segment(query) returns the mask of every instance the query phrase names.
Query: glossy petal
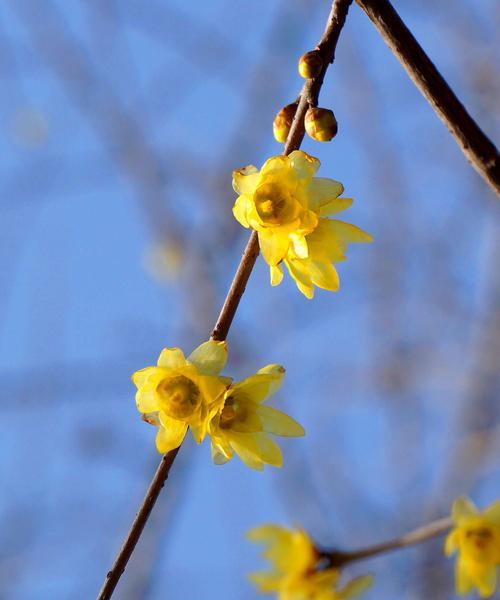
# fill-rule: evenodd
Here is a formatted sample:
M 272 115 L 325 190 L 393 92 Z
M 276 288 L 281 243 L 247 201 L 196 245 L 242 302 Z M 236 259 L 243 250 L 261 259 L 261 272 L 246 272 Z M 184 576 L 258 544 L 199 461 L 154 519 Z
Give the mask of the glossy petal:
M 188 360 L 191 363 L 195 366 L 200 374 L 205 375 L 216 375 L 222 370 L 226 363 L 227 359 L 227 344 L 223 341 L 215 341 L 211 340 L 203 343 L 198 347 L 189 355 Z
M 291 234 L 290 236 L 293 246 L 294 252 L 298 257 L 303 259 L 308 257 L 308 246 L 306 238 L 302 235 L 298 234 Z
M 251 207 L 251 202 L 247 196 L 240 195 L 237 199 L 233 207 L 233 214 L 236 219 L 243 227 L 248 228 L 250 225 L 248 219 L 248 213 Z
M 265 433 L 255 433 L 253 436 L 257 445 L 259 458 L 265 463 L 277 467 L 281 467 L 283 463 L 283 459 L 281 451 L 278 445 Z
M 351 206 L 353 202 L 353 198 L 336 198 L 324 204 L 320 207 L 320 215 L 324 217 L 325 216 L 330 216 L 336 214 L 345 210 Z
M 230 388 L 229 393 L 236 396 L 241 393 L 257 404 L 261 402 L 278 390 L 282 383 L 285 371 L 280 365 L 268 365 L 269 371 L 263 371 L 267 368 L 262 369 L 254 375 L 236 384 Z
M 288 157 L 291 165 L 299 178 L 313 178 L 320 165 L 320 161 L 316 158 L 300 150 L 295 150 Z
M 155 373 L 156 367 L 151 366 L 134 372 L 131 378 L 136 387 L 139 388 L 144 385 L 150 376 Z
M 259 232 L 259 246 L 264 260 L 271 266 L 276 266 L 285 256 L 290 245 L 290 240 L 288 236 L 271 231 L 265 233 Z
M 251 195 L 254 191 L 259 179 L 258 169 L 254 165 L 249 165 L 238 170 L 233 171 L 233 178 L 232 182 L 234 191 L 238 194 L 245 195 Z
M 331 220 L 329 223 L 329 228 L 336 236 L 338 240 L 345 244 L 354 243 L 368 243 L 373 241 L 373 237 L 354 225 L 336 220 Z
M 261 175 L 260 182 L 262 181 L 262 176 L 281 171 L 288 169 L 289 163 L 288 157 L 280 155 L 269 158 L 264 164 L 261 169 L 260 174 Z
M 306 435 L 303 427 L 292 418 L 286 414 L 272 407 L 264 405 L 259 405 L 257 412 L 261 420 L 263 427 L 266 432 L 281 436 L 290 437 L 298 437 Z
M 331 179 L 314 177 L 309 185 L 308 192 L 314 200 L 316 205 L 320 207 L 329 203 L 337 198 L 344 190 L 343 185 L 339 182 Z
M 339 290 L 340 283 L 337 271 L 333 265 L 325 262 L 319 262 L 311 261 L 309 267 L 312 282 L 318 287 L 327 290 L 335 292 Z
M 270 266 L 270 281 L 272 286 L 276 286 L 280 284 L 283 278 L 283 270 L 281 264 L 279 264 L 274 266 Z
M 153 390 L 144 391 L 140 389 L 136 392 L 136 396 L 135 396 L 137 408 L 141 413 L 152 413 L 158 411 L 158 404 L 156 395 Z
M 177 348 L 164 348 L 161 352 L 158 359 L 158 366 L 163 368 L 167 368 L 176 369 L 185 366 L 186 363 L 184 355 L 181 349 Z
M 158 450 L 162 455 L 180 446 L 185 436 L 187 429 L 187 425 L 180 421 L 163 416 L 162 421 L 163 426 L 159 427 L 156 438 L 156 445 Z

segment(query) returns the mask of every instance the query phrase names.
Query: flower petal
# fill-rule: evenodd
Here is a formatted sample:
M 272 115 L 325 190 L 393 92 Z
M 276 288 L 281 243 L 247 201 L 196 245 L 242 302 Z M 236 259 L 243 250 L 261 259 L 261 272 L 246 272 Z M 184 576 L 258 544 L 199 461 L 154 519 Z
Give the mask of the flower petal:
M 298 259 L 296 260 L 284 260 L 284 263 L 299 289 L 308 299 L 312 299 L 314 295 L 314 288 L 311 279 L 303 260 Z
M 308 194 L 311 198 L 314 204 L 310 208 L 316 207 L 318 208 L 329 203 L 337 198 L 344 191 L 344 187 L 340 182 L 327 178 L 314 177 L 310 182 L 308 188 Z
M 496 525 L 500 525 L 500 501 L 496 501 L 486 508 L 483 514 L 485 518 Z
M 312 283 L 323 289 L 335 292 L 339 290 L 340 285 L 338 273 L 337 272 L 333 265 L 325 262 L 318 262 L 311 260 L 309 266 Z
M 262 176 L 267 175 L 271 173 L 283 170 L 289 168 L 289 160 L 287 156 L 280 155 L 271 157 L 265 162 L 260 171 L 260 181 L 262 181 Z
M 248 576 L 250 580 L 255 584 L 260 591 L 265 593 L 272 592 L 279 592 L 282 585 L 282 577 L 278 574 L 273 573 L 269 572 L 255 572 Z
M 276 392 L 281 386 L 285 372 L 285 369 L 280 365 L 272 364 L 261 369 L 254 375 L 249 377 L 242 381 L 235 384 L 229 388 L 228 395 L 237 396 L 240 392 L 245 397 L 257 404 L 261 403 L 265 399 Z
M 254 438 L 255 434 L 232 432 L 234 431 L 228 431 L 227 438 L 236 453 L 244 463 L 247 466 L 255 470 L 263 470 L 264 463 L 258 454 L 258 448 Z
M 232 210 L 235 218 L 242 226 L 248 228 L 250 225 L 248 219 L 248 212 L 251 207 L 251 202 L 248 197 L 244 195 L 240 195 L 236 200 Z
M 353 202 L 353 198 L 336 198 L 324 204 L 320 207 L 320 215 L 323 216 L 333 215 L 343 211 L 350 207 Z
M 263 432 L 252 434 L 257 444 L 259 457 L 263 462 L 276 467 L 281 467 L 283 463 L 283 459 L 281 451 L 278 445 L 266 433 Z
M 300 150 L 296 150 L 289 154 L 288 158 L 292 167 L 297 174 L 298 178 L 312 178 L 320 166 L 320 161 L 316 158 Z
M 478 510 L 474 503 L 468 498 L 463 495 L 455 500 L 452 506 L 452 518 L 457 524 L 464 519 L 478 514 Z
M 276 286 L 280 284 L 283 278 L 283 270 L 281 264 L 279 264 L 274 266 L 270 266 L 270 281 L 272 286 Z
M 252 165 L 247 165 L 247 166 L 233 172 L 232 184 L 234 191 L 238 194 L 243 195 L 241 194 L 251 195 L 254 191 L 259 179 L 258 169 Z
M 292 241 L 294 251 L 297 256 L 298 257 L 303 259 L 308 257 L 308 245 L 305 236 L 295 233 L 291 233 L 290 237 Z
M 210 340 L 203 343 L 199 346 L 189 355 L 188 360 L 190 363 L 194 364 L 200 374 L 205 375 L 217 375 L 223 368 L 227 360 L 227 345 L 225 341 L 218 341 Z
M 477 586 L 480 593 L 480 597 L 484 598 L 488 598 L 492 596 L 496 589 L 497 583 L 497 570 L 496 566 L 492 566 L 486 570 L 481 578 L 477 582 Z
M 162 415 L 161 421 L 163 426 L 159 427 L 156 438 L 156 445 L 158 452 L 164 454 L 180 446 L 185 436 L 187 429 L 186 423 Z
M 357 577 L 351 581 L 338 592 L 339 596 L 342 600 L 351 598 L 355 598 L 359 596 L 367 590 L 373 583 L 373 576 L 369 575 L 365 575 L 363 576 Z
M 335 234 L 338 239 L 346 245 L 350 243 L 368 243 L 373 241 L 373 237 L 356 226 L 351 224 L 336 220 L 329 220 L 329 229 Z
M 453 529 L 447 536 L 445 540 L 444 548 L 444 552 L 446 556 L 450 556 L 458 549 L 459 545 L 459 538 L 458 533 L 456 529 Z
M 271 266 L 276 266 L 285 256 L 290 245 L 290 240 L 287 234 L 277 233 L 272 231 L 266 232 L 259 231 L 259 246 L 264 260 Z
M 158 404 L 156 395 L 153 390 L 146 390 L 146 391 L 139 389 L 136 393 L 135 398 L 138 411 L 142 413 L 152 413 L 158 411 Z
M 297 422 L 287 414 L 272 407 L 264 405 L 259 405 L 256 411 L 261 420 L 264 431 L 276 435 L 290 437 L 297 437 L 304 436 L 305 434 L 304 428 Z
M 158 359 L 158 363 L 157 363 L 159 367 L 176 369 L 177 368 L 185 366 L 186 362 L 183 352 L 180 348 L 164 348 L 161 352 Z
M 131 378 L 136 387 L 139 388 L 144 385 L 147 380 L 155 371 L 157 367 L 150 366 L 134 372 Z

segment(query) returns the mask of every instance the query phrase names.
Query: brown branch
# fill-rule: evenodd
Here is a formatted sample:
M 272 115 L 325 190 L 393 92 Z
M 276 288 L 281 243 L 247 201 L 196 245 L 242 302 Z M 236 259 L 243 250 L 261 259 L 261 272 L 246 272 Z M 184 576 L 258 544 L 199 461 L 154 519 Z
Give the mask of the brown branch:
M 333 62 L 335 49 L 352 0 L 334 0 L 325 31 L 318 45 L 324 59 L 324 68 L 317 78 L 306 81 L 301 92 L 299 105 L 283 151 L 284 156 L 299 148 L 304 136 L 304 117 L 309 105 L 310 97 L 318 97 L 328 65 Z M 164 455 L 123 544 L 110 570 L 98 595 L 96 600 L 109 600 L 134 550 L 169 473 L 179 449 L 177 448 Z M 215 340 L 225 340 L 259 252 L 257 233 L 252 232 L 212 333 L 211 338 Z
M 328 562 L 328 566 L 339 568 L 350 562 L 365 559 L 379 554 L 424 542 L 434 537 L 441 535 L 449 530 L 453 525 L 452 517 L 445 517 L 418 528 L 400 537 L 372 546 L 355 551 L 350 552 L 319 550 L 320 559 L 324 559 Z
M 471 164 L 496 193 L 500 195 L 500 156 L 496 147 L 480 128 L 454 93 L 420 45 L 401 19 L 388 0 L 355 0 L 367 14 L 387 44 L 405 69 L 409 76 L 447 127 Z

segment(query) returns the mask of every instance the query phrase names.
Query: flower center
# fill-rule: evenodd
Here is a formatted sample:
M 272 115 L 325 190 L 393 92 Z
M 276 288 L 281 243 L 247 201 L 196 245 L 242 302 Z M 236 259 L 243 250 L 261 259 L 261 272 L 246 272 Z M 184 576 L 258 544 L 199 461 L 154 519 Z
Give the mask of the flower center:
M 247 409 L 240 403 L 234 398 L 230 396 L 226 400 L 222 411 L 220 417 L 219 425 L 221 429 L 229 429 L 237 421 L 243 422 L 246 418 L 247 414 Z
M 161 381 L 156 388 L 160 409 L 170 417 L 178 419 L 183 419 L 191 416 L 201 404 L 201 395 L 198 387 L 193 381 L 182 375 L 165 379 Z
M 296 218 L 296 201 L 288 189 L 283 186 L 276 183 L 266 183 L 257 188 L 254 195 L 255 206 L 258 214 L 264 224 L 273 225 L 279 225 L 287 223 Z
M 479 527 L 481 528 L 468 529 L 465 533 L 465 550 L 472 558 L 478 561 L 487 561 L 494 560 L 494 533 L 487 527 Z

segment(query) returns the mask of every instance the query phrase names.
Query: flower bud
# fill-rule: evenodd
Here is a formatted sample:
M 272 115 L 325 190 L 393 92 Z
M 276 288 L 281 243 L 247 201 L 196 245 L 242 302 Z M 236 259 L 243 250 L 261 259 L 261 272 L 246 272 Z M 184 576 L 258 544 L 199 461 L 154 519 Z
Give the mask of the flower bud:
M 285 106 L 278 112 L 273 122 L 273 133 L 276 140 L 282 143 L 286 141 L 297 109 L 297 103 L 293 103 Z
M 310 107 L 305 116 L 305 128 L 307 133 L 315 140 L 323 142 L 329 141 L 337 134 L 338 128 L 337 122 L 333 112 L 331 110 L 322 108 L 314 108 Z
M 313 50 L 303 54 L 299 60 L 298 67 L 299 74 L 305 79 L 317 77 L 320 74 L 323 67 L 323 60 L 320 54 L 317 50 Z

